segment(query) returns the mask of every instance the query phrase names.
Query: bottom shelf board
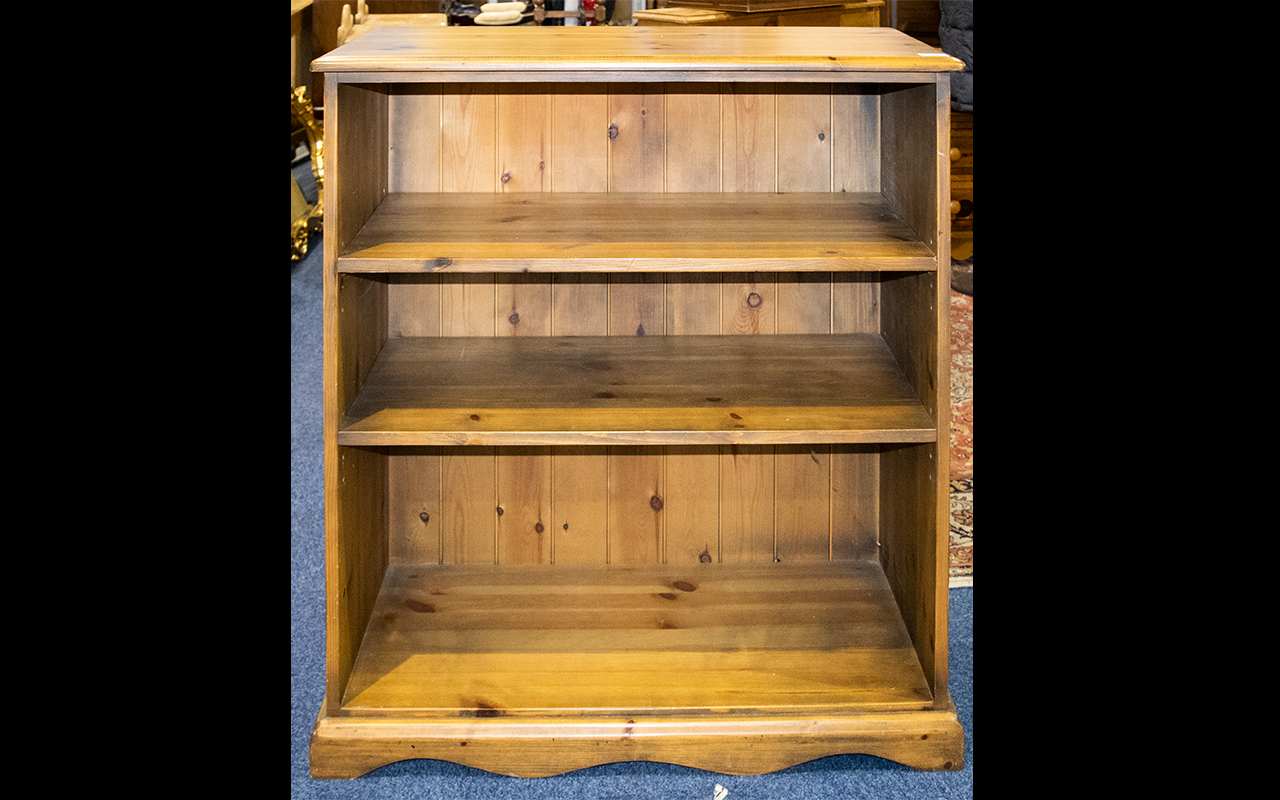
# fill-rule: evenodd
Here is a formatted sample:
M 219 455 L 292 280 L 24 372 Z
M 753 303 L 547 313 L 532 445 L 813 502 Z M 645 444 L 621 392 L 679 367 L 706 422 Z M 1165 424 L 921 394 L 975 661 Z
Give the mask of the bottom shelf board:
M 341 705 L 343 715 L 425 716 L 449 719 L 536 716 L 847 713 L 859 711 L 906 711 L 932 708 L 932 695 L 882 569 L 874 562 L 620 567 L 503 567 L 393 566 L 388 569 Z

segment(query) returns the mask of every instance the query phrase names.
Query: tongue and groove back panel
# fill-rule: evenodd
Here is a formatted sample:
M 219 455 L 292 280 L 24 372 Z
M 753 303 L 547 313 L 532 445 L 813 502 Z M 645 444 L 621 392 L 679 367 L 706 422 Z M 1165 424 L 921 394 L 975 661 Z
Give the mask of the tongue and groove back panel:
M 391 564 L 601 564 L 793 561 L 876 558 L 880 449 L 877 445 L 713 446 L 402 447 L 386 449 L 388 558 Z M 372 192 L 881 192 L 881 107 L 884 96 L 934 87 L 869 88 L 859 84 L 401 84 L 384 86 L 340 85 L 345 103 L 362 94 L 385 116 L 387 149 L 359 148 L 386 167 L 367 170 L 390 177 Z M 744 272 L 731 274 L 444 273 L 343 276 L 343 293 L 385 303 L 386 337 L 880 333 L 881 272 Z M 366 364 L 382 343 L 369 343 Z

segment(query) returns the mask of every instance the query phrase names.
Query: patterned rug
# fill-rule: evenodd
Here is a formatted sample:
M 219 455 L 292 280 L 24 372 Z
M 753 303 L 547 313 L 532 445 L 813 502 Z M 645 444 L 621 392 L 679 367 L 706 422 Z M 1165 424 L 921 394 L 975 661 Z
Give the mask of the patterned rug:
M 949 573 L 951 585 L 972 585 L 973 565 L 973 523 L 972 372 L 972 296 L 953 290 L 951 294 L 951 382 L 952 403 L 950 477 L 950 508 L 951 512 Z

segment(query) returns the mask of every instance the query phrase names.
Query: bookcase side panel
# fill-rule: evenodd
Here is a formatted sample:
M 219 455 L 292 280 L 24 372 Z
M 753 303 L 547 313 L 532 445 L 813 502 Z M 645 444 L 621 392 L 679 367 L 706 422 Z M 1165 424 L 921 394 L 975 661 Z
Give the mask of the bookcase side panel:
M 932 82 L 924 84 L 907 84 L 884 92 L 880 97 L 881 189 L 886 200 L 903 218 L 921 240 L 936 252 L 948 242 L 942 227 L 949 219 L 949 214 L 940 214 L 940 207 L 946 187 L 941 179 L 942 169 L 940 159 L 946 157 L 944 147 L 949 137 L 943 126 L 949 117 L 949 83 Z
M 326 707 L 330 713 L 337 711 L 376 598 L 387 563 L 385 520 L 387 509 L 385 457 L 375 451 L 360 448 L 338 447 L 326 469 L 325 543 L 326 624 Z
M 880 483 L 880 558 L 939 708 L 947 704 L 947 602 L 949 426 L 948 288 L 947 271 L 908 273 L 888 277 L 880 283 L 882 332 L 886 342 L 935 424 L 937 440 L 924 444 L 886 446 L 881 456 Z
M 386 514 L 387 507 L 385 455 L 375 450 L 337 446 L 337 429 L 385 340 L 387 305 L 386 282 L 337 273 L 337 257 L 386 195 L 387 94 L 381 86 L 342 83 L 332 74 L 326 78 L 326 141 L 333 155 L 326 166 L 325 205 L 326 232 L 323 315 L 324 341 L 324 453 L 326 584 L 326 711 L 336 713 L 387 564 Z
M 949 307 L 941 303 L 940 291 L 944 289 L 936 272 L 886 274 L 880 284 L 881 332 L 886 343 L 925 408 L 938 424 L 945 424 L 945 414 L 941 413 L 949 402 L 949 358 L 944 349 L 948 344 L 946 323 Z
M 936 442 L 914 445 L 885 445 L 880 457 L 880 561 L 934 697 L 935 706 L 947 705 L 947 584 L 945 508 L 942 504 L 945 498 L 946 480 L 940 480 L 937 468 L 941 447 Z
M 388 512 L 386 453 L 374 448 L 341 447 L 326 441 L 326 574 L 329 616 L 329 646 L 336 650 L 330 665 L 331 702 L 336 703 L 346 683 L 388 562 L 387 518 Z M 329 425 L 336 425 L 359 389 L 386 340 L 387 283 L 379 277 L 337 275 L 332 345 L 326 346 L 326 359 L 333 360 L 333 379 L 327 389 L 335 394 Z
M 325 166 L 325 241 L 326 263 L 336 264 L 337 257 L 378 207 L 387 192 L 388 97 L 384 86 L 340 83 L 335 75 L 326 78 L 326 100 L 325 141 L 330 155 Z

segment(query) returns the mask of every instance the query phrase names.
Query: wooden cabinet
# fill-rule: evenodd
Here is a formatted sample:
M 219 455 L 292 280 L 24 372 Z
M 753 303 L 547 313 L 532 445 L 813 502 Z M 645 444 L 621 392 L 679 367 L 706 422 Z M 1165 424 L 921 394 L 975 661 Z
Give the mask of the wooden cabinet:
M 871 753 L 924 769 L 959 769 L 963 737 L 947 689 L 949 72 L 961 63 L 889 28 L 601 28 L 377 29 L 317 60 L 325 77 L 327 142 L 324 340 L 327 649 L 326 693 L 310 746 L 314 777 L 352 777 L 395 760 L 433 757 L 518 776 L 542 776 L 613 761 L 655 760 L 738 774 L 766 772 L 835 753 Z

